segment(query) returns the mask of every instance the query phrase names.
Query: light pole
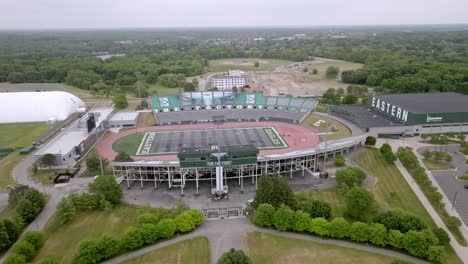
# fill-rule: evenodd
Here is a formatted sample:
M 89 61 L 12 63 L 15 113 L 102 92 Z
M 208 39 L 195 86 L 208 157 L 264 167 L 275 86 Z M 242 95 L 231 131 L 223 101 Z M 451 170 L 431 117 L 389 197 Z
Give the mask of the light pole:
M 459 191 L 457 191 L 454 196 L 454 197 L 452 205 L 452 212 L 454 209 L 454 205 L 455 205 L 458 192 Z
M 137 79 L 137 85 L 138 93 L 138 97 L 141 98 L 140 84 L 140 80 L 141 72 L 137 71 L 135 72 L 134 73 L 134 74 Z

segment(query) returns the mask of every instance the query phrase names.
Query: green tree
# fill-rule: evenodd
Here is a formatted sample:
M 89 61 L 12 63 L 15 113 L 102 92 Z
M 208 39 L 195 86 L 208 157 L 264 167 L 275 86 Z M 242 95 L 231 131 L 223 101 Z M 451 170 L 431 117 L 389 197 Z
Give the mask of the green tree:
M 376 138 L 371 136 L 369 136 L 366 138 L 365 145 L 374 146 L 375 146 L 376 142 Z
M 309 72 L 308 71 L 308 68 L 306 67 L 305 67 L 301 70 L 305 73 Z
M 192 216 L 192 218 L 196 226 L 198 226 L 202 224 L 204 220 L 204 217 L 200 210 L 193 209 L 187 212 Z
M 35 257 L 36 251 L 36 250 L 33 245 L 26 241 L 22 241 L 15 243 L 15 245 L 13 247 L 13 253 L 17 254 L 22 255 L 26 258 L 27 261 L 31 261 Z
M 56 214 L 58 219 L 61 224 L 65 224 L 70 222 L 73 217 L 74 217 L 76 212 L 76 208 L 74 204 L 72 203 L 71 199 L 63 197 L 57 206 L 57 210 Z
M 336 172 L 336 177 L 337 185 L 339 186 L 344 184 L 345 185 L 349 187 L 360 186 L 365 178 L 367 177 L 366 173 L 359 169 L 354 167 L 348 167 L 350 168 L 341 169 Z
M 414 231 L 412 230 L 406 233 L 403 239 L 403 245 L 406 251 L 408 251 L 411 255 L 424 258 L 428 257 L 428 251 L 431 246 L 434 246 L 438 244 L 437 237 L 429 230 L 427 229 L 422 231 Z
M 255 225 L 262 227 L 269 227 L 273 226 L 273 218 L 276 211 L 276 210 L 272 205 L 265 203 L 259 205 L 257 209 L 253 218 L 253 221 Z
M 114 105 L 116 109 L 120 109 L 118 110 L 124 109 L 128 107 L 128 103 L 126 95 L 122 93 L 117 93 L 119 94 L 114 95 L 113 100 Z
M 270 204 L 276 208 L 283 204 L 291 208 L 295 208 L 295 197 L 293 192 L 289 186 L 286 178 L 276 175 L 268 176 L 263 174 L 259 179 L 257 192 L 256 192 L 253 204 L 252 204 L 254 208 L 263 203 L 267 203 Z
M 154 214 L 149 212 L 144 212 L 138 216 L 138 224 L 149 224 L 156 225 L 160 220 L 160 218 Z
M 388 230 L 398 230 L 404 233 L 408 232 L 410 230 L 414 230 L 419 231 L 427 228 L 427 226 L 423 220 L 419 217 L 401 209 L 396 209 L 386 212 L 380 213 L 374 218 L 374 222 L 380 223 L 384 225 Z
M 311 219 L 309 214 L 301 210 L 297 210 L 295 213 L 294 220 L 294 228 L 293 228 L 295 231 L 302 232 L 308 229 L 309 224 Z
M 362 222 L 354 222 L 351 226 L 350 232 L 350 236 L 351 240 L 358 242 L 367 242 L 370 240 L 372 232 L 370 226 Z
M 7 264 L 27 264 L 28 262 L 25 256 L 20 254 L 14 253 L 12 254 L 10 254 L 6 259 L 4 263 Z
M 128 250 L 133 250 L 139 248 L 143 246 L 144 242 L 141 231 L 133 226 L 129 226 L 131 227 L 128 227 L 125 233 L 121 242 L 122 247 Z
M 26 223 L 29 223 L 33 221 L 38 214 L 38 209 L 30 200 L 26 199 L 21 199 L 18 204 L 16 209 L 16 213 L 19 218 Z
M 341 217 L 338 217 L 333 219 L 330 223 L 329 228 L 329 232 L 331 237 L 340 239 L 345 238 L 349 236 L 350 228 L 350 226 L 346 219 L 345 219 Z
M 188 232 L 194 229 L 195 227 L 195 222 L 192 217 L 190 213 L 186 212 L 182 212 L 184 213 L 180 213 L 175 219 L 178 231 L 184 233 L 184 232 Z
M 436 236 L 438 240 L 438 244 L 442 246 L 446 246 L 449 245 L 450 241 L 450 237 L 449 236 L 445 230 L 441 228 L 434 228 L 433 230 L 432 228 L 432 233 Z
M 257 61 L 254 62 L 254 66 L 257 70 L 258 69 L 260 65 L 261 64 Z
M 273 223 L 276 229 L 280 231 L 284 231 L 291 230 L 294 228 L 294 223 L 295 215 L 294 211 L 287 206 L 285 205 L 281 205 L 275 213 L 273 217 Z
M 341 155 L 337 155 L 335 159 L 335 165 L 338 166 L 344 166 L 345 164 L 345 160 L 343 156 Z
M 11 246 L 12 242 L 8 235 L 8 233 L 5 227 L 3 222 L 0 222 L 0 251 L 3 251 L 7 249 Z
M 157 242 L 157 241 L 160 237 L 158 231 L 158 230 L 155 224 L 150 224 L 146 223 L 144 224 L 140 224 L 138 227 L 139 231 L 141 232 L 142 238 L 145 244 L 152 244 Z
M 367 220 L 370 214 L 374 212 L 376 208 L 376 203 L 373 194 L 364 188 L 360 187 L 353 187 L 345 194 L 346 210 L 346 214 L 355 219 L 360 220 Z
M 318 71 L 315 67 L 312 71 L 312 72 L 314 75 L 318 74 Z
M 372 231 L 370 239 L 370 242 L 376 245 L 384 247 L 387 243 L 388 238 L 387 234 L 387 230 L 384 225 L 376 223 L 372 225 Z
M 229 252 L 224 253 L 217 262 L 217 264 L 251 264 L 252 262 L 248 256 L 241 250 L 236 250 L 232 248 L 228 251 Z
M 339 69 L 338 67 L 330 66 L 326 69 L 326 71 L 325 75 L 327 79 L 335 79 L 337 78 L 339 73 Z
M 398 230 L 390 230 L 388 234 L 388 244 L 398 249 L 400 249 L 404 247 L 403 243 L 403 239 L 405 235 Z
M 458 218 L 454 216 L 449 216 L 447 220 L 447 224 L 449 228 L 459 228 L 462 224 L 461 220 Z
M 133 160 L 130 155 L 124 152 L 119 152 L 117 156 L 114 159 L 115 162 L 129 162 L 133 161 Z
M 56 162 L 56 156 L 52 154 L 48 153 L 44 155 L 43 155 L 40 160 L 41 165 L 51 168 Z
M 328 236 L 329 234 L 329 228 L 330 224 L 325 218 L 319 217 L 320 218 L 315 218 L 311 219 L 309 224 L 308 231 L 317 235 L 322 236 Z
M 25 241 L 33 245 L 34 249 L 37 251 L 43 246 L 44 242 L 44 236 L 41 232 L 37 231 L 28 231 L 24 233 L 22 237 L 22 241 Z
M 8 247 L 15 242 L 18 238 L 20 230 L 20 228 L 18 225 L 18 223 L 15 223 L 8 219 L 4 219 L 3 221 L 3 227 L 1 226 L 1 222 L 0 225 L 0 232 L 3 232 L 3 228 L 4 226 L 4 228 L 8 236 L 9 243 Z M 0 252 L 2 248 L 1 244 L 3 244 L 3 238 L 0 238 L 0 250 Z M 1 234 L 0 237 L 3 237 Z
M 191 79 L 193 86 L 194 84 L 195 88 L 199 86 L 199 80 L 196 78 L 192 78 L 192 81 Z
M 163 238 L 164 239 L 168 239 L 174 236 L 174 234 L 177 230 L 177 226 L 175 221 L 173 219 L 169 219 L 165 218 L 167 219 L 163 219 L 156 225 L 156 229 L 158 233 L 159 237 Z
M 395 154 L 391 151 L 384 153 L 384 159 L 385 159 L 387 163 L 392 164 L 397 160 L 397 158 Z
M 122 190 L 115 180 L 112 175 L 103 175 L 96 178 L 93 182 L 89 184 L 89 188 L 91 192 L 101 197 L 107 201 L 114 205 L 119 204 L 123 194 Z
M 380 148 L 380 150 L 379 148 L 381 154 L 383 155 L 387 153 L 388 152 L 392 152 L 392 148 L 391 147 L 388 143 L 384 143 Z
M 427 253 L 427 259 L 432 262 L 435 263 L 441 263 L 445 257 L 447 253 L 446 254 L 446 250 L 444 246 L 430 246 Z
M 326 202 L 321 201 L 313 198 L 313 196 L 311 192 L 301 192 L 296 195 L 296 205 L 297 209 L 303 210 L 303 211 L 308 213 L 312 218 L 315 218 L 322 217 L 326 219 L 330 219 L 331 215 L 331 206 Z
M 91 153 L 86 159 L 86 166 L 88 170 L 93 171 L 98 171 L 100 168 L 100 160 L 98 155 L 94 153 Z
M 191 92 L 196 91 L 196 88 L 193 83 L 189 82 L 186 82 L 184 85 L 184 91 L 187 92 Z

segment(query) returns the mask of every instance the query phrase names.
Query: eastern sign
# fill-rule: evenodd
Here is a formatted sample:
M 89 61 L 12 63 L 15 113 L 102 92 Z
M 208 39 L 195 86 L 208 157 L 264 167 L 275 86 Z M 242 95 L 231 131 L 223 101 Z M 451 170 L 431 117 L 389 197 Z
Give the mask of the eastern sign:
M 400 107 L 379 99 L 380 98 L 372 97 L 371 104 L 372 107 L 393 117 L 404 122 L 406 122 L 408 117 L 408 111 Z

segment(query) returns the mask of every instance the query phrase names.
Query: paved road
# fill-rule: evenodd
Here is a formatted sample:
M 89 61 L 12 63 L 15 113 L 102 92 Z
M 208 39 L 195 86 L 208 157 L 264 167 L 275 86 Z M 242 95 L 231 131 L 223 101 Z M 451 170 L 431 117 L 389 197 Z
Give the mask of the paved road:
M 457 179 L 457 176 L 468 175 L 468 166 L 465 162 L 464 156 L 459 153 L 460 145 L 450 145 L 442 148 L 442 152 L 446 150 L 453 156 L 453 160 L 451 163 L 457 168 L 443 171 L 430 171 L 439 186 L 443 191 L 448 200 L 449 210 L 453 210 L 452 205 L 456 194 L 456 202 L 454 208 L 467 227 L 468 225 L 468 189 L 464 189 L 464 184 L 468 184 L 468 182 L 461 181 Z M 420 155 L 427 149 L 436 149 L 438 146 L 432 146 L 428 147 L 422 147 L 416 150 Z
M 206 221 L 196 230 L 188 234 L 144 248 L 115 258 L 102 263 L 105 264 L 112 264 L 119 263 L 167 246 L 193 237 L 204 236 L 209 239 L 211 246 L 211 253 L 212 263 L 216 263 L 220 256 L 231 248 L 241 249 L 245 251 L 246 249 L 243 239 L 243 235 L 248 232 L 255 231 L 259 231 L 272 234 L 290 238 L 306 240 L 321 243 L 357 249 L 402 259 L 415 263 L 428 263 L 428 262 L 394 251 L 362 244 L 352 243 L 352 242 L 330 239 L 325 239 L 318 237 L 293 233 L 280 232 L 275 230 L 259 228 L 253 225 L 245 218 L 236 218 L 238 219 L 216 220 Z

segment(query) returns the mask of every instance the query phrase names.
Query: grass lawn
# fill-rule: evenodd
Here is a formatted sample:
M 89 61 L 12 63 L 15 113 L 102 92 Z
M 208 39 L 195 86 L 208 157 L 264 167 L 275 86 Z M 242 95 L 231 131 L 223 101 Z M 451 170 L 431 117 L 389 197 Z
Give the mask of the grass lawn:
M 15 185 L 15 182 L 11 177 L 10 173 L 13 168 L 24 156 L 20 155 L 19 151 L 15 151 L 4 157 L 0 159 L 0 190 L 6 189 L 9 185 Z
M 435 227 L 435 224 L 430 216 L 410 187 L 397 168 L 394 164 L 388 164 L 380 153 L 378 149 L 370 148 L 366 148 L 352 159 L 355 162 L 373 176 L 377 178 L 377 184 L 371 189 L 380 207 L 385 210 L 396 208 L 400 208 L 413 213 L 419 216 L 428 224 L 432 227 Z
M 121 263 L 128 264 L 141 264 L 139 263 L 155 264 L 178 263 L 178 264 L 203 263 L 211 263 L 210 248 L 209 240 L 205 237 L 196 237 L 191 239 L 185 240 L 177 243 L 145 254 Z
M 122 205 L 110 212 L 98 211 L 89 211 L 79 212 L 73 219 L 71 223 L 63 226 L 56 222 L 54 218 L 49 221 L 45 228 L 46 242 L 36 257 L 36 261 L 49 257 L 54 258 L 59 263 L 72 263 L 73 258 L 81 240 L 97 238 L 104 234 L 110 234 L 120 239 L 123 235 L 128 226 L 136 224 L 139 208 Z
M 377 263 L 391 263 L 394 258 L 383 255 L 355 249 L 337 246 L 323 244 L 311 241 L 287 238 L 259 232 L 249 232 L 243 236 L 246 246 L 248 255 L 252 260 L 252 262 L 258 264 L 263 263 L 267 264 L 274 263 L 318 263 L 322 264 L 347 263 L 372 264 Z
M 455 168 L 451 164 L 447 162 L 439 161 L 428 159 L 423 159 L 423 161 L 428 170 L 449 170 Z
M 318 133 L 331 133 L 329 134 L 324 134 L 320 136 L 325 137 L 329 140 L 335 140 L 350 137 L 351 133 L 350 129 L 343 124 L 339 122 L 332 118 L 329 118 L 325 116 L 321 116 L 317 114 L 312 113 L 304 120 L 303 124 L 308 127 L 313 129 Z M 313 124 L 320 120 L 326 121 L 321 123 L 317 127 Z
M 53 185 L 53 180 L 59 173 L 63 173 L 67 171 L 63 169 L 59 170 L 39 170 L 35 173 L 32 172 L 32 170 L 29 170 L 29 171 L 31 178 L 38 182 L 43 184 L 46 185 Z
M 45 123 L 28 123 L 24 124 L 0 124 L 0 148 L 14 148 L 23 147 L 31 144 L 34 140 L 38 138 L 50 129 L 52 126 Z
M 336 188 L 329 188 L 331 189 L 327 189 L 319 191 L 311 191 L 310 193 L 312 197 L 319 200 L 324 201 L 330 204 L 332 211 L 332 218 L 339 217 L 344 217 L 345 209 L 346 206 L 344 196 L 338 193 Z
M 135 133 L 124 137 L 114 142 L 112 147 L 114 151 L 119 152 L 124 152 L 130 155 L 135 155 L 135 154 L 144 135 L 145 134 L 143 132 Z
M 229 70 L 236 69 L 247 71 L 264 71 L 271 70 L 279 66 L 286 65 L 293 62 L 292 61 L 275 59 L 251 58 L 237 58 L 233 59 L 227 59 L 209 60 L 209 68 L 210 72 L 225 72 Z M 260 63 L 258 68 L 253 67 L 256 61 Z
M 183 92 L 183 88 L 171 88 L 165 87 L 159 84 L 155 84 L 150 86 L 148 90 L 148 91 L 150 94 L 151 95 L 178 95 Z
M 139 115 L 136 126 L 139 128 L 141 127 L 145 127 L 150 126 L 156 123 L 155 117 L 153 113 L 151 112 L 141 112 Z
M 339 72 L 338 76 L 341 76 L 341 72 L 348 70 L 355 70 L 363 67 L 363 64 L 346 61 L 330 59 L 322 58 L 316 58 L 316 62 L 321 62 L 313 65 L 307 66 L 309 72 L 306 74 L 302 72 L 302 68 L 298 70 L 300 70 L 301 75 L 304 79 L 304 81 L 311 80 L 326 80 L 325 74 L 327 68 L 331 66 L 339 68 Z M 313 69 L 318 69 L 318 74 L 312 74 Z

